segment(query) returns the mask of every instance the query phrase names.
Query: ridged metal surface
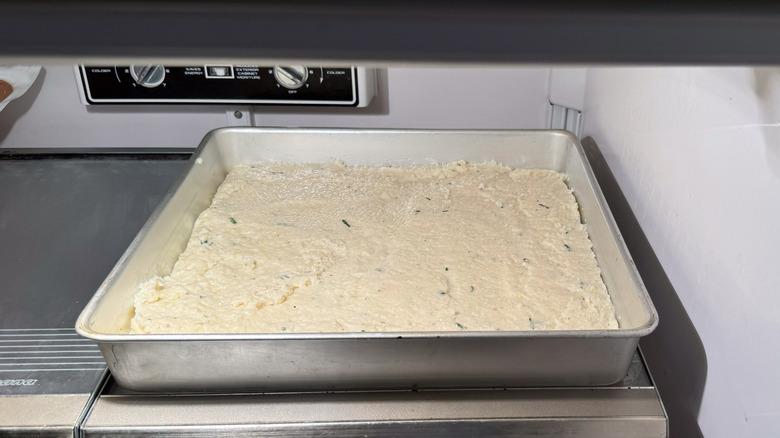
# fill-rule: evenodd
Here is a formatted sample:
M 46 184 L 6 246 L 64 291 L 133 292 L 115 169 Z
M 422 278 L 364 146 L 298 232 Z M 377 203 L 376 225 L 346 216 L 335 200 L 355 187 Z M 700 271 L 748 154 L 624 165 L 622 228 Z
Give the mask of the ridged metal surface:
M 42 328 L 38 329 L 0 329 L 0 397 L 6 396 L 56 394 L 89 394 L 107 367 L 95 343 L 79 336 L 70 328 Z
M 105 369 L 105 363 L 95 343 L 81 337 L 71 328 L 65 329 L 10 329 L 0 330 L 0 372 L 35 372 L 101 370 Z

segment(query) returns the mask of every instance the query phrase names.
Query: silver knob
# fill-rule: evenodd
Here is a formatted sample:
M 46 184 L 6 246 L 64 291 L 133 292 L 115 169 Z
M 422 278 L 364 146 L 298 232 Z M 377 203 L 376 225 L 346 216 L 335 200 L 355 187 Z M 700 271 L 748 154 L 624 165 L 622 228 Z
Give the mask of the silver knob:
M 295 66 L 278 66 L 274 67 L 274 76 L 279 84 L 284 87 L 290 89 L 296 89 L 302 87 L 305 83 L 308 77 L 308 71 L 306 67 L 301 65 Z
M 159 86 L 165 80 L 165 68 L 161 65 L 148 65 L 142 66 L 130 65 L 130 73 L 133 79 L 137 84 L 147 88 L 153 88 Z

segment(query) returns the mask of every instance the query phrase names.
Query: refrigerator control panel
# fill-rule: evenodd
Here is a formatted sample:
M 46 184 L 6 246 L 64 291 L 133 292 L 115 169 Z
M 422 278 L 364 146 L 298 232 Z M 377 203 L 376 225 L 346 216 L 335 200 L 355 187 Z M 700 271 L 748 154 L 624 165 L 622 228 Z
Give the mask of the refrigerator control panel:
M 118 66 L 93 66 L 79 65 L 75 67 L 83 103 L 87 105 L 116 104 L 225 104 L 345 106 L 366 107 L 375 93 L 375 71 L 367 68 L 348 66 L 337 67 L 296 65 L 276 66 L 242 65 L 225 63 L 175 67 L 151 64 Z

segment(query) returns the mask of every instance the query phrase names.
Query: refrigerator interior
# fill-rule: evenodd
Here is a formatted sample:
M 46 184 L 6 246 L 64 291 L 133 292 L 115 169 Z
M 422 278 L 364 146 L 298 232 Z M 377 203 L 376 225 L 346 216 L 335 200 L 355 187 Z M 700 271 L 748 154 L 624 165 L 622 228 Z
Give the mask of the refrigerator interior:
M 774 333 L 780 332 L 780 274 L 776 225 L 780 212 L 780 70 L 771 66 L 668 66 L 580 64 L 570 66 L 539 62 L 532 65 L 421 65 L 392 63 L 377 66 L 377 95 L 367 108 L 251 108 L 253 126 L 412 128 L 548 128 L 555 123 L 552 104 L 571 109 L 581 117 L 578 129 L 604 194 L 659 314 L 660 327 L 640 344 L 668 414 L 672 436 L 773 436 L 780 428 L 780 377 L 777 370 L 780 352 L 771 346 Z M 32 88 L 0 113 L 0 151 L 44 149 L 137 148 L 144 149 L 194 148 L 209 130 L 230 124 L 231 106 L 136 106 L 86 107 L 79 102 L 72 62 L 49 62 L 45 66 Z M 17 254 L 0 251 L 5 266 L 16 264 Z M 726 46 L 724 57 L 734 53 Z M 69 328 L 67 320 L 56 325 Z

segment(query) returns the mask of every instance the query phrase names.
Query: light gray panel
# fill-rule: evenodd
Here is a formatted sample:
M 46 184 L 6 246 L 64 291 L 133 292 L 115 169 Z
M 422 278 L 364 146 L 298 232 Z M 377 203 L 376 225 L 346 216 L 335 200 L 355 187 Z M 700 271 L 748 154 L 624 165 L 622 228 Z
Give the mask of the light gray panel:
M 494 436 L 558 436 L 569 433 L 579 436 L 625 436 L 627 429 L 634 436 L 664 436 L 666 428 L 665 418 L 654 388 L 640 388 L 565 389 L 556 389 L 390 392 L 200 396 L 104 396 L 98 401 L 84 428 L 86 437 L 145 435 L 150 436 L 305 436 L 312 434 L 327 436 L 358 436 L 362 435 L 395 436 L 402 434 L 441 436 L 471 436 L 488 434 Z
M 75 395 L 43 395 L 0 397 L 0 435 L 18 436 L 22 435 L 39 436 L 73 437 L 75 427 L 82 412 L 89 398 L 89 394 L 79 394 Z

